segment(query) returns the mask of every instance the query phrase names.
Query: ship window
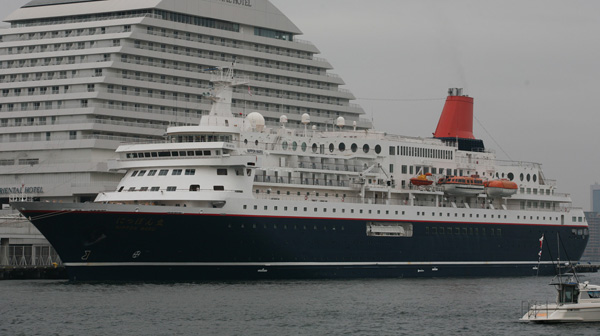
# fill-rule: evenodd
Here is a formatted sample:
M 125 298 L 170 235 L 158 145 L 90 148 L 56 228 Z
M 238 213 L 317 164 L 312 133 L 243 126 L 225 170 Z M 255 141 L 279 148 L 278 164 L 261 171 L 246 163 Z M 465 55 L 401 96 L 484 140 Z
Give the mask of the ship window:
M 243 205 L 243 209 L 247 209 L 247 205 Z
M 142 187 L 141 186 L 140 191 L 147 191 L 148 189 L 148 187 Z
M 154 187 L 153 187 L 149 190 L 152 191 L 159 191 L 160 189 L 160 187 L 156 186 Z
M 172 151 L 174 152 L 171 152 L 171 156 L 174 157 L 178 157 L 179 155 L 180 154 L 176 151 Z
M 463 235 L 467 235 L 467 228 L 462 228 L 462 233 Z
M 529 182 L 531 178 L 530 174 L 527 174 L 526 178 L 528 182 Z
M 334 144 L 330 144 L 329 147 L 329 151 L 332 152 L 333 152 L 335 148 Z
M 131 175 L 131 177 L 133 177 L 138 176 L 136 175 L 140 172 L 138 171 L 134 171 Z
M 307 145 L 304 141 L 301 146 L 302 151 L 305 152 L 306 152 L 307 148 Z
M 158 157 L 170 157 L 171 155 L 171 153 L 169 152 L 158 152 Z
M 181 175 L 182 173 L 182 169 L 175 169 L 172 171 L 172 175 L 177 176 Z
M 413 237 L 413 227 L 412 223 L 386 222 L 366 222 L 366 230 L 367 236 L 392 237 Z
M 195 175 L 195 169 L 186 169 L 185 171 L 185 175 Z
M 195 151 L 195 155 L 198 156 L 203 156 L 203 152 L 201 151 Z
M 214 186 L 213 189 L 215 191 L 224 191 L 224 186 Z
M 296 207 L 294 207 L 294 211 L 298 211 L 298 208 Z
M 176 191 L 176 186 L 168 186 L 167 189 L 168 192 L 171 192 Z
M 375 152 L 378 154 L 382 153 L 381 152 L 381 147 L 380 145 L 376 145 L 375 148 Z
M 282 145 L 282 149 L 285 150 L 287 150 L 288 146 L 288 142 L 287 141 L 283 141 Z
M 363 147 L 363 151 L 364 153 L 368 153 L 370 149 L 368 144 L 365 144 Z
M 255 210 L 257 210 L 257 205 L 254 205 L 253 208 Z
M 162 170 L 160 170 L 159 175 L 160 176 L 166 176 L 168 174 L 168 170 L 164 169 Z
M 157 172 L 157 170 L 151 170 L 148 172 L 148 176 L 155 176 Z
M 352 152 L 356 152 L 358 147 L 357 144 L 353 143 L 351 146 L 351 150 Z
M 200 185 L 190 185 L 189 191 L 199 191 L 200 189 Z
M 318 149 L 318 147 L 316 143 L 313 143 L 312 148 L 313 153 L 316 153 Z
M 122 191 L 124 188 L 124 186 L 121 186 L 118 190 L 118 192 L 122 192 Z
M 454 229 L 454 234 L 456 235 L 460 235 L 460 228 L 456 227 Z
M 217 175 L 227 175 L 227 169 L 217 169 Z
M 341 151 L 341 152 L 345 151 L 346 146 L 345 145 L 344 143 L 340 143 L 338 146 L 339 151 Z
M 203 151 L 203 155 L 206 156 L 210 156 L 211 155 L 211 151 L 209 150 L 205 151 Z
M 130 187 L 128 191 L 131 191 L 129 192 L 134 191 L 135 191 L 135 187 Z
M 141 170 L 138 175 L 138 177 L 142 177 L 145 176 L 145 175 L 147 171 L 145 170 Z

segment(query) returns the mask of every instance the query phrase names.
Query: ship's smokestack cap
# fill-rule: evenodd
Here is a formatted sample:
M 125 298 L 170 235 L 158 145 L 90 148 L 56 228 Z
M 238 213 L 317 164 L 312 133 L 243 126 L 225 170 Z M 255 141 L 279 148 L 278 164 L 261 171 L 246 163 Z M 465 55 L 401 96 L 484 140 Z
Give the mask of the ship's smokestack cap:
M 450 138 L 469 139 L 475 139 L 473 132 L 473 98 L 463 95 L 463 88 L 450 88 L 448 91 L 448 95 L 434 135 L 435 138 L 446 139 Z

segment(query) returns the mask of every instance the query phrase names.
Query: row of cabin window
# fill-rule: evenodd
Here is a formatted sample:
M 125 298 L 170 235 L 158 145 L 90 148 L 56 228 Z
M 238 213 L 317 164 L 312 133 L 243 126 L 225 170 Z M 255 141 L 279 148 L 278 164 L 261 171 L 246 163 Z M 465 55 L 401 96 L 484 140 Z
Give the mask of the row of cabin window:
M 157 170 L 153 170 L 145 171 L 147 170 L 134 171 L 131 175 L 131 177 L 156 176 L 156 175 L 158 171 L 158 176 L 164 176 L 168 175 L 169 170 L 168 169 L 164 169 L 159 171 Z M 182 169 L 174 169 L 171 175 L 178 176 L 182 175 L 183 171 Z M 196 170 L 194 169 L 185 169 L 185 175 L 195 175 Z
M 455 235 L 462 235 L 464 236 L 469 235 L 471 236 L 475 235 L 479 235 L 479 228 L 465 228 L 453 227 L 455 228 L 449 227 L 425 227 L 425 235 L 446 235 L 444 234 L 450 235 L 454 234 Z M 492 228 L 489 228 L 490 236 L 502 236 L 502 231 L 500 228 L 496 229 Z M 484 236 L 486 235 L 486 228 L 481 228 L 481 235 Z
M 393 156 L 397 154 L 403 156 L 420 157 L 438 159 L 453 160 L 453 151 L 447 150 L 435 149 L 415 147 L 405 146 L 389 146 L 389 155 Z
M 189 190 L 190 191 L 200 191 L 200 185 L 190 185 Z M 177 187 L 175 186 L 168 186 L 166 189 L 167 192 L 172 192 L 177 191 Z M 216 191 L 225 191 L 224 186 L 213 186 L 213 190 Z M 155 186 L 150 188 L 151 193 L 152 192 L 157 192 L 161 190 L 159 186 Z M 149 187 L 142 187 L 138 190 L 142 192 L 147 191 L 148 191 Z M 135 187 L 131 187 L 127 191 L 132 192 L 138 191 Z M 122 192 L 123 191 L 125 187 L 123 186 L 119 188 L 118 192 Z
M 400 214 L 405 215 L 405 211 L 395 211 L 395 216 Z M 308 212 L 309 207 L 303 207 L 303 212 Z M 267 206 L 263 206 L 263 211 L 268 211 L 269 207 Z M 279 207 L 277 206 L 273 206 L 273 211 L 278 211 Z M 288 206 L 284 206 L 282 211 L 288 211 Z M 337 208 L 331 208 L 332 212 L 335 213 L 337 212 Z M 313 208 L 313 212 L 318 212 L 319 210 L 317 207 Z M 258 206 L 254 204 L 253 209 L 258 211 Z M 346 209 L 342 207 L 341 212 L 346 214 Z M 350 209 L 350 213 L 354 214 L 356 209 Z M 362 214 L 364 213 L 363 209 L 359 209 L 358 213 Z M 322 212 L 327 212 L 328 208 L 322 208 Z M 390 215 L 390 211 L 386 209 L 385 214 Z M 299 211 L 297 207 L 293 207 L 293 211 Z M 368 214 L 372 214 L 374 210 L 368 210 Z M 247 205 L 243 205 L 243 209 L 245 210 L 248 208 Z M 381 214 L 381 210 L 377 210 L 376 214 Z
M 417 212 L 417 216 L 425 216 L 426 214 L 426 212 Z M 432 211 L 431 216 L 436 216 L 436 213 Z M 441 217 L 443 216 L 443 212 L 439 212 L 439 216 Z M 476 215 L 475 218 L 479 218 L 480 217 L 479 214 L 474 214 Z M 458 213 L 454 213 L 454 217 L 458 217 Z M 484 213 L 483 218 L 487 218 L 487 214 L 485 214 Z M 447 213 L 447 217 L 451 217 L 450 213 Z M 466 214 L 464 213 L 463 212 L 462 217 L 466 217 Z M 492 213 L 491 218 L 495 218 L 495 215 L 493 214 Z M 469 214 L 469 217 L 472 218 L 473 216 L 473 214 Z M 502 217 L 502 215 L 498 215 L 497 218 L 502 218 Z M 507 215 L 503 215 L 504 216 L 503 218 L 506 219 L 507 217 Z
M 128 159 L 133 158 L 142 158 L 171 157 L 176 157 L 199 156 L 211 156 L 213 151 L 207 150 L 197 150 L 193 151 L 173 151 L 151 152 L 131 153 L 127 153 L 126 156 Z M 220 150 L 216 150 L 214 155 L 220 155 Z
M 248 225 L 249 228 L 256 229 L 261 227 L 264 229 L 268 229 L 270 228 L 275 229 L 282 228 L 287 231 L 289 225 L 285 224 L 281 225 L 275 224 L 270 225 L 266 224 L 258 225 L 256 224 Z M 300 229 L 305 230 L 311 229 L 311 225 L 304 225 L 300 226 L 295 224 L 289 226 L 289 229 L 292 229 L 296 230 Z M 317 230 L 320 228 L 326 232 L 329 228 L 325 225 L 320 226 L 320 227 L 316 225 L 312 225 L 312 230 Z M 334 226 L 330 226 L 330 231 L 336 231 L 338 227 Z M 246 224 L 239 224 L 239 228 L 243 229 L 246 228 Z M 344 231 L 346 227 L 342 226 L 339 226 L 339 230 Z M 228 224 L 228 228 L 231 229 L 235 226 L 232 224 Z
M 134 171 L 131 175 L 131 177 L 156 176 L 158 171 L 158 176 L 164 176 L 168 175 L 169 169 L 164 169 L 159 171 L 157 170 L 153 170 L 145 171 L 147 170 Z M 228 175 L 228 170 L 224 168 L 220 168 L 216 170 L 218 175 L 223 176 Z M 173 169 L 171 175 L 176 176 L 181 176 L 184 171 L 183 169 Z M 191 176 L 195 175 L 196 169 L 185 169 L 185 176 L 186 175 Z M 240 170 L 236 170 L 236 175 L 242 175 L 243 172 Z M 250 169 L 248 173 L 250 176 Z M 147 176 L 146 174 L 147 171 Z

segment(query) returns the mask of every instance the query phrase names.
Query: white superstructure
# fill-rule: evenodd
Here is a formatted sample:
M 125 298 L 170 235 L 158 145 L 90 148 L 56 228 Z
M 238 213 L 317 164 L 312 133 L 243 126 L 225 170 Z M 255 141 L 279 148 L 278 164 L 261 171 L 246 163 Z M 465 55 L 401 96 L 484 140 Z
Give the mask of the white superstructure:
M 197 125 L 201 116 L 209 113 L 211 102 L 206 93 L 211 89 L 209 68 L 235 63 L 239 74 L 248 78 L 248 84 L 237 87 L 231 98 L 231 108 L 235 114 L 245 116 L 257 110 L 264 117 L 265 125 L 274 128 L 283 113 L 288 117 L 287 128 L 303 128 L 301 116 L 306 113 L 311 115 L 311 124 L 321 131 L 341 116 L 360 130 L 372 128 L 370 122 L 359 118 L 364 110 L 350 103 L 355 97 L 339 86 L 345 84 L 337 75 L 327 72 L 332 68 L 329 62 L 314 55 L 320 53 L 313 44 L 295 39 L 302 32 L 267 0 L 222 1 L 218 0 L 100 0 L 93 1 L 34 0 L 5 19 L 12 26 L 0 32 L 0 200 L 7 204 L 9 194 L 23 194 L 45 200 L 92 201 L 98 192 L 115 189 L 122 176 L 119 172 L 110 172 L 106 164 L 120 143 L 151 139 L 162 140 L 167 126 Z

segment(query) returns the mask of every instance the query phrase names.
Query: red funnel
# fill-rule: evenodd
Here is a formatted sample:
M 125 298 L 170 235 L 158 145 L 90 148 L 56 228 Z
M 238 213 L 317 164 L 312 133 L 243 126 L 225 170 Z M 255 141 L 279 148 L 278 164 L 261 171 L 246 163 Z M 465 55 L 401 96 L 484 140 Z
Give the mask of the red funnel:
M 475 139 L 473 132 L 473 98 L 462 95 L 462 89 L 449 89 L 449 93 L 435 132 L 434 135 L 435 138 L 450 138 L 471 139 Z

